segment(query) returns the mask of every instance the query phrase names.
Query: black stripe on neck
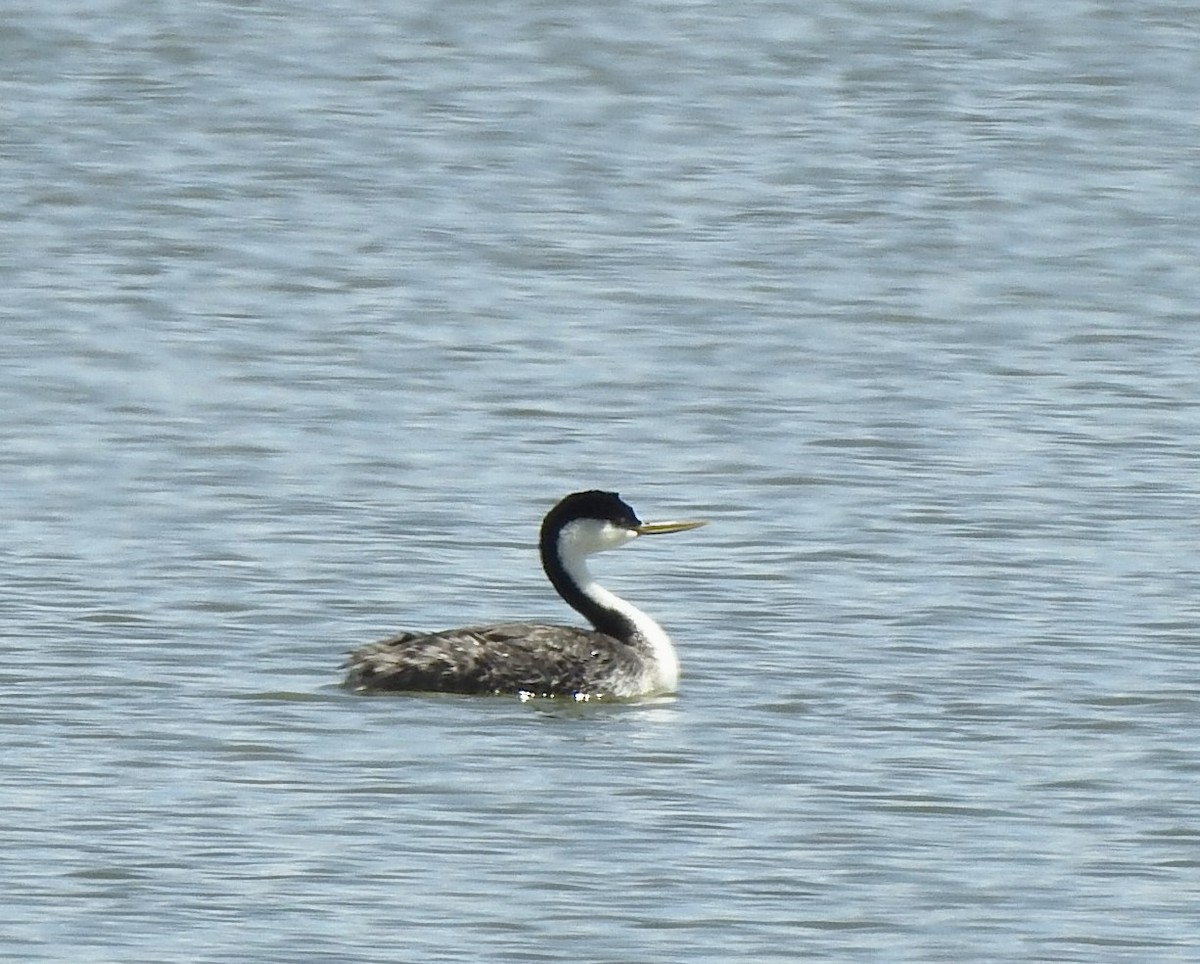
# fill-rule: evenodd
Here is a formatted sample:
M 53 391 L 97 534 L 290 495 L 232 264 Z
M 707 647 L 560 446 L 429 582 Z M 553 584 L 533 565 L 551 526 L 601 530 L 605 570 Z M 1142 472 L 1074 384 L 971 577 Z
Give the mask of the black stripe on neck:
M 585 594 L 575 582 L 564 566 L 559 549 L 559 538 L 562 526 L 547 526 L 542 531 L 539 545 L 542 563 L 547 576 L 561 597 L 587 620 L 598 631 L 626 643 L 632 642 L 636 635 L 636 628 L 633 622 L 621 613 L 604 607 Z

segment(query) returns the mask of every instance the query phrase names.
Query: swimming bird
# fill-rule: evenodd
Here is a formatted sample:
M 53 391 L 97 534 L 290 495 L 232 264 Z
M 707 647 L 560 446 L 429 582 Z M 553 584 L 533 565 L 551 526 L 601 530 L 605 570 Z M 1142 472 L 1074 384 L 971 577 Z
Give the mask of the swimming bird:
M 403 632 L 351 652 L 345 685 L 359 692 L 410 691 L 562 697 L 580 700 L 627 698 L 676 691 L 680 668 L 673 644 L 664 630 L 651 617 L 596 583 L 587 568 L 587 556 L 621 546 L 638 537 L 684 531 L 706 524 L 700 520 L 644 523 L 616 493 L 592 490 L 568 494 L 547 513 L 541 526 L 539 544 L 543 569 L 560 596 L 592 625 L 591 630 L 564 625 L 518 622 L 473 626 L 430 633 Z

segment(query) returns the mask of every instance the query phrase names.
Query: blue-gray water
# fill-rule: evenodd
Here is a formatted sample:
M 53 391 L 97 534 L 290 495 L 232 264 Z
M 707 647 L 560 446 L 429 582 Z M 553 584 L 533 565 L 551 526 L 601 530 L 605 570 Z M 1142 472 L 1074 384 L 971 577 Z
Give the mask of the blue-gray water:
M 0 693 L 0 957 L 12 961 L 228 962 L 1190 962 L 1200 959 L 1200 274 L 1200 64 L 1195 3 L 558 2 L 12 3 L 0 23 Z M 337 688 L 342 652 L 390 631 L 505 618 L 568 618 L 539 573 L 532 543 L 541 514 L 564 491 L 615 487 L 648 519 L 706 515 L 711 527 L 603 557 L 596 571 L 664 622 L 680 646 L 685 681 L 676 700 L 584 707 L 442 697 L 360 699 Z

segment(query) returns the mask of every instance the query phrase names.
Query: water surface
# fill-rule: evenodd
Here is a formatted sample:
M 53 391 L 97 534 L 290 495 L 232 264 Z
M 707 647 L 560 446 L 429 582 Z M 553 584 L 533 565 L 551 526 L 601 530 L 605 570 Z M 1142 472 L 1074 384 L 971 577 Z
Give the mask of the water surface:
M 984 13 L 932 3 L 536 4 L 209 3 L 64 5 L 13 10 L 0 33 L 0 402 L 0 511 L 4 568 L 0 732 L 4 954 L 20 961 L 903 961 L 1188 962 L 1200 951 L 1200 808 L 1197 804 L 1200 350 L 1195 277 L 1200 225 L 1193 9 L 1185 3 L 1006 5 Z M 361 699 L 337 687 L 342 652 L 390 631 L 513 618 L 568 618 L 538 571 L 533 539 L 542 513 L 565 491 L 617 488 L 645 518 L 710 517 L 709 528 L 603 557 L 595 570 L 666 624 L 680 647 L 685 677 L 678 697 L 609 707 L 423 697 Z

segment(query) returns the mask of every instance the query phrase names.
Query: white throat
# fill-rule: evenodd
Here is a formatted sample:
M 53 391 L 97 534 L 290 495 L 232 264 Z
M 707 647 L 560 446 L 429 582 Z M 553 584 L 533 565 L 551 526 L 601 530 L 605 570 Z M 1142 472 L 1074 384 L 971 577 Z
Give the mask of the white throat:
M 559 537 L 560 556 L 564 569 L 583 594 L 600 606 L 620 614 L 632 624 L 637 635 L 649 649 L 653 678 L 646 681 L 646 691 L 674 692 L 678 685 L 680 669 L 677 653 L 666 631 L 647 614 L 602 586 L 593 577 L 586 563 L 586 555 L 622 545 L 636 537 L 638 533 L 605 523 L 602 527 L 592 524 L 574 523 L 565 527 Z

